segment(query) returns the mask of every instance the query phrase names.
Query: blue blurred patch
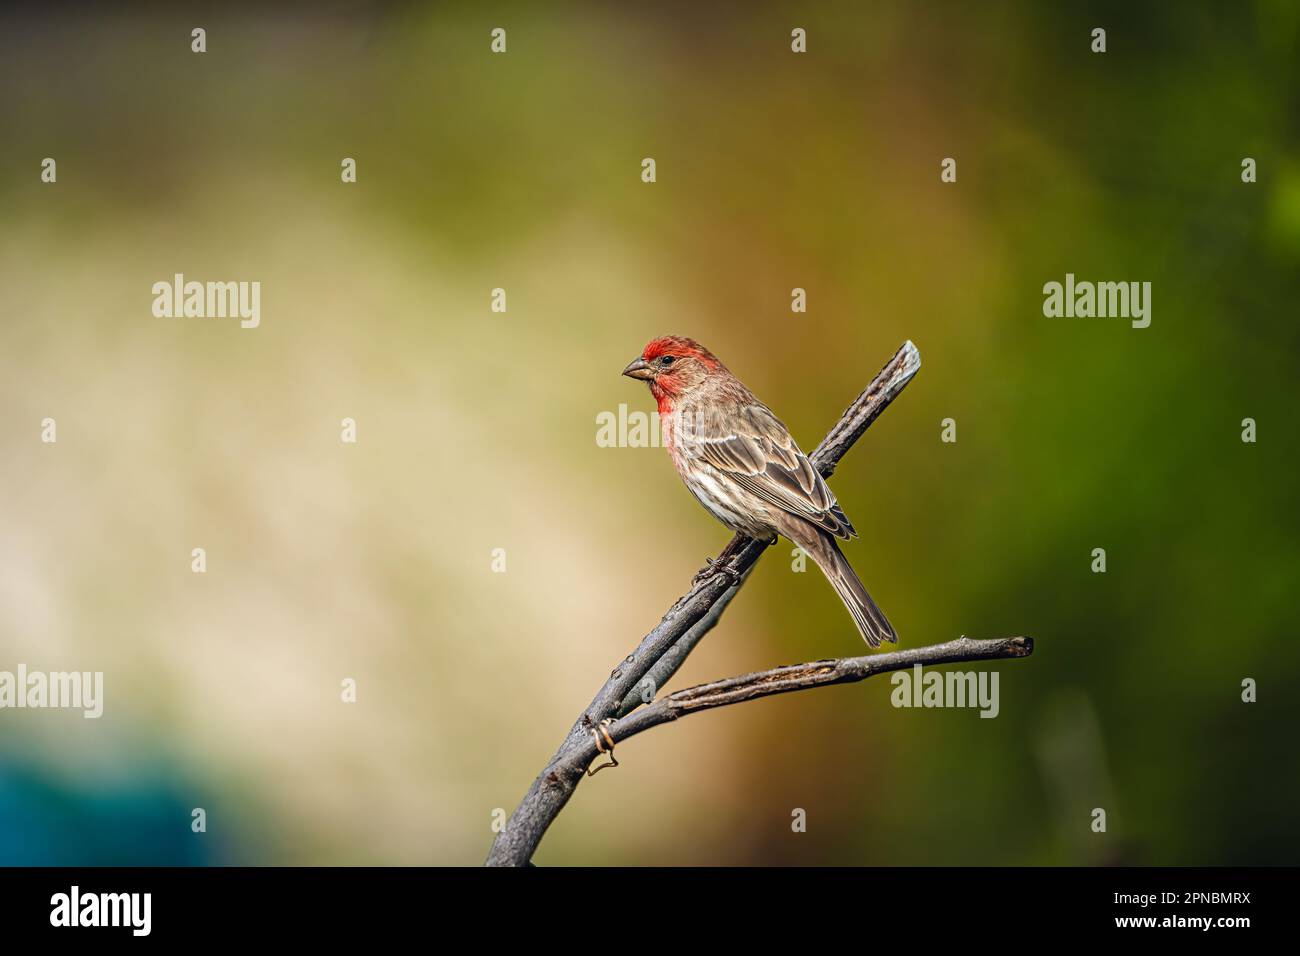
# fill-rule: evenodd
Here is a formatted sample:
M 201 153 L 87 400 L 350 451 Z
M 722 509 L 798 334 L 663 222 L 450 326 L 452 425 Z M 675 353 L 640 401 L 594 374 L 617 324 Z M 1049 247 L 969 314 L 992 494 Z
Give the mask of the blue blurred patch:
M 92 790 L 50 773 L 47 769 L 0 755 L 0 865 L 9 866 L 168 866 L 217 865 L 227 862 L 227 855 L 211 833 L 191 832 L 192 802 L 182 799 L 181 794 L 196 791 L 165 771 L 133 772 L 130 782 Z M 205 807 L 210 818 L 216 815 L 212 807 Z

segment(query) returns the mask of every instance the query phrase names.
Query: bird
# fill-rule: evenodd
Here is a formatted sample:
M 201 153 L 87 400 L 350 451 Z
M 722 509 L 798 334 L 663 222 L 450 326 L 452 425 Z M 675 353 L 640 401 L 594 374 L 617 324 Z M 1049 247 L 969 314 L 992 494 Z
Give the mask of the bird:
M 858 535 L 830 489 L 779 418 L 748 389 L 711 351 L 689 337 L 671 335 L 654 338 L 621 374 L 646 383 L 659 408 L 661 440 L 686 487 L 711 514 L 731 530 L 761 541 L 774 542 L 778 535 L 786 537 L 814 560 L 847 608 L 864 640 L 875 649 L 882 641 L 897 642 L 896 631 L 868 593 L 836 541 Z

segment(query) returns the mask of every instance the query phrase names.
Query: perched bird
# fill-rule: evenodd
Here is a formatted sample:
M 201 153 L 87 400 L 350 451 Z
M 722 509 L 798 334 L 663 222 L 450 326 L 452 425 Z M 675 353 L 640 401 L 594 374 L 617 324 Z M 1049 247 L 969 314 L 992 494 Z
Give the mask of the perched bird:
M 759 540 L 774 541 L 778 534 L 786 537 L 812 557 L 846 605 L 864 639 L 873 647 L 898 638 L 893 628 L 868 593 L 836 543 L 836 538 L 849 539 L 857 534 L 825 482 L 782 423 L 716 356 L 691 338 L 668 336 L 654 339 L 623 371 L 623 375 L 646 381 L 659 407 L 662 439 L 682 480 L 704 507 L 730 529 Z

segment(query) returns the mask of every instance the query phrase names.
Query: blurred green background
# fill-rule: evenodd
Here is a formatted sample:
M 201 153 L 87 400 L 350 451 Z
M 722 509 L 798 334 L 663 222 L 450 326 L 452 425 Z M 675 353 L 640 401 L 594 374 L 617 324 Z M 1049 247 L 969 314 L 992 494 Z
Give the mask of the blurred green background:
M 621 767 L 583 785 L 538 852 L 539 864 L 1229 864 L 1297 861 L 1297 394 L 1300 203 L 1300 5 L 1289 4 L 898 3 L 821 5 L 329 5 L 272 13 L 250 7 L 10 10 L 0 18 L 0 495 L 0 669 L 104 670 L 106 714 L 0 710 L 0 863 L 478 864 L 486 853 L 495 809 L 511 810 L 591 694 L 728 536 L 683 490 L 662 448 L 598 448 L 598 413 L 654 406 L 619 370 L 655 334 L 692 334 L 717 352 L 811 447 L 902 341 L 918 343 L 922 372 L 842 464 L 831 484 L 862 536 L 845 550 L 909 647 L 967 636 L 1033 635 L 1035 657 L 999 668 L 1002 712 L 892 709 L 887 680 L 771 699 L 692 718 L 620 745 Z M 798 660 L 862 652 L 850 619 L 819 573 L 793 573 L 786 544 L 770 552 L 675 686 Z M 179 272 L 192 279 L 261 281 L 262 325 L 151 316 L 151 284 Z M 1043 283 L 1078 278 L 1152 282 L 1152 323 L 1043 317 Z M 358 420 L 358 444 L 339 442 L 341 418 Z M 207 548 L 208 573 L 190 573 L 192 547 Z M 190 833 L 191 808 L 208 810 L 208 833 Z M 509 31 L 506 55 L 488 52 L 495 26 Z M 58 420 L 58 444 L 40 443 L 42 418 Z M 341 158 L 357 159 L 358 183 L 340 183 Z M 1259 703 L 1240 702 L 1242 678 L 1259 681 Z M 1092 807 L 1107 808 L 1108 833 L 1090 832 Z M 807 29 L 808 54 L 790 53 L 793 27 Z M 807 289 L 808 313 L 790 312 L 791 288 Z M 1108 53 L 1089 52 L 1095 26 L 1108 29 Z M 507 289 L 508 313 L 489 311 L 492 288 Z M 190 52 L 192 27 L 206 28 L 208 53 Z M 58 160 L 58 183 L 39 182 L 45 156 Z M 1244 156 L 1258 160 L 1258 183 L 1240 182 Z M 938 164 L 951 155 L 959 181 L 941 184 Z M 1094 547 L 1107 549 L 1108 573 L 1090 572 Z M 1242 418 L 1258 421 L 1258 443 L 1241 442 Z M 339 702 L 345 677 L 358 680 L 357 703 Z M 958 442 L 940 443 L 944 417 L 957 420 Z M 645 156 L 657 159 L 657 183 L 640 182 Z M 506 548 L 507 573 L 491 573 L 492 549 Z M 807 810 L 807 833 L 791 832 L 792 809 Z

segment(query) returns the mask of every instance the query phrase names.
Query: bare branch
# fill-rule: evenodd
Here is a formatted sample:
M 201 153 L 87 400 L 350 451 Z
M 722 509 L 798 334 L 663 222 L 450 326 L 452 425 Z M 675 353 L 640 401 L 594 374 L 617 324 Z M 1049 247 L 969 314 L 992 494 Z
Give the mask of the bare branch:
M 824 477 L 829 479 L 840 460 L 866 430 L 892 402 L 919 370 L 921 362 L 919 352 L 914 344 L 908 339 L 871 383 L 845 411 L 837 423 L 809 457 Z
M 932 666 L 962 662 L 1022 658 L 1032 655 L 1032 638 L 1017 636 L 997 639 L 975 640 L 964 637 L 946 643 L 873 655 L 801 663 L 711 682 L 677 691 L 611 724 L 607 729 L 616 743 L 688 714 L 769 696 L 833 685 L 859 682 L 875 675 L 909 668 L 917 664 Z M 589 735 L 583 746 L 567 753 L 555 771 L 560 774 L 580 777 L 598 754 L 595 738 Z
M 715 626 L 722 614 L 753 571 L 752 564 L 736 583 L 730 586 L 703 617 L 665 651 L 633 689 L 625 696 L 615 716 L 622 717 L 648 701 L 643 693 L 643 688 L 648 689 L 650 700 L 659 695 L 659 689 L 665 686 L 704 636 Z
M 570 766 L 567 757 L 595 742 L 591 732 L 601 721 L 625 714 L 640 701 L 638 686 L 648 674 L 657 689 L 673 675 L 697 643 L 710 630 L 768 544 L 736 534 L 710 567 L 703 568 L 689 591 L 675 602 L 658 624 L 614 671 L 569 731 L 568 735 L 495 839 L 487 861 L 488 865 L 526 865 L 546 830 L 570 798 L 579 778 L 561 770 Z M 913 378 L 920 366 L 919 350 L 908 340 L 852 403 L 809 458 L 823 475 L 829 477 L 844 454 Z

